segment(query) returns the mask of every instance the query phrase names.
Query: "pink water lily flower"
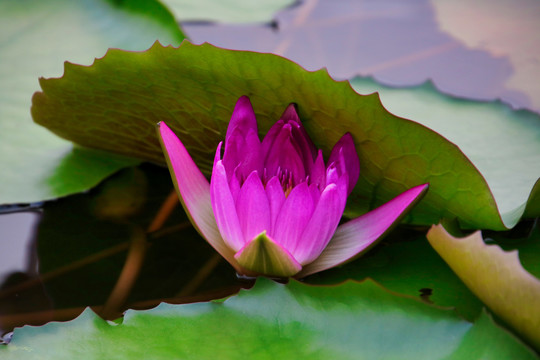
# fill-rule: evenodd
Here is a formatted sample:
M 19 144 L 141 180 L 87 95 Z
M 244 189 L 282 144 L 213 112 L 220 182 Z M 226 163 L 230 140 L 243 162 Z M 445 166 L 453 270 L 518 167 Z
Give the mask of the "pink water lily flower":
M 249 276 L 292 277 L 300 278 L 341 264 L 358 256 L 376 242 L 426 192 L 427 184 L 412 188 L 371 212 L 340 225 L 347 198 L 358 180 L 360 169 L 359 159 L 351 135 L 347 133 L 335 144 L 326 163 L 321 150 L 316 148 L 304 128 L 293 104 L 289 105 L 279 119 L 260 142 L 255 114 L 248 97 L 244 96 L 237 101 L 226 133 L 223 158 L 221 142 L 217 147 L 210 184 L 200 171 L 181 142 L 164 122 L 158 124 L 159 137 L 180 199 L 193 224 L 199 232 L 240 274 Z

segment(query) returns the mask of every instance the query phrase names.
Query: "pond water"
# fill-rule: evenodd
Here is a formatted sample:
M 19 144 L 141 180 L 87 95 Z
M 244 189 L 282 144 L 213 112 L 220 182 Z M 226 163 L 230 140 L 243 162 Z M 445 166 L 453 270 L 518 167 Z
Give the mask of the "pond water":
M 136 169 L 127 169 L 109 179 L 92 191 L 45 203 L 40 209 L 10 213 L 17 208 L 0 208 L 0 334 L 24 324 L 39 325 L 51 320 L 67 320 L 76 316 L 89 305 L 105 317 L 114 318 L 127 308 L 150 308 L 162 301 L 178 303 L 220 298 L 235 293 L 242 287 L 249 287 L 251 282 L 238 279 L 231 267 L 214 252 L 189 224 L 185 214 L 177 202 L 158 230 L 148 230 L 173 190 L 168 170 L 150 165 L 144 165 Z M 429 80 L 442 90 L 458 96 L 489 100 L 500 98 L 516 107 L 526 107 L 536 110 L 530 93 L 507 85 L 516 69 L 510 57 L 466 45 L 442 28 L 440 22 L 440 11 L 428 0 L 404 2 L 400 0 L 380 2 L 374 1 L 334 0 L 330 1 L 308 1 L 279 13 L 272 25 L 218 25 L 199 23 L 184 24 L 183 28 L 195 43 L 209 42 L 222 47 L 277 53 L 287 57 L 310 70 L 326 67 L 335 79 L 348 79 L 357 75 L 372 76 L 383 83 L 401 86 L 418 84 Z M 126 268 L 134 264 L 136 270 L 130 275 Z M 117 290 L 123 283 L 128 287 L 122 291 Z

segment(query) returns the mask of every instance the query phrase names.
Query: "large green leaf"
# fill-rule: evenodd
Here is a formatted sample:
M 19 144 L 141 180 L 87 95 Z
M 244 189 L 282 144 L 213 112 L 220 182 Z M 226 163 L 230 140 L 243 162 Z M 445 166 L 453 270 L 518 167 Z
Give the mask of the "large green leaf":
M 384 107 L 395 114 L 412 119 L 440 133 L 459 147 L 478 169 L 486 180 L 501 212 L 504 222 L 508 227 L 512 227 L 523 214 L 527 205 L 526 215 L 532 217 L 540 216 L 540 182 L 536 183 L 540 176 L 540 115 L 527 111 L 514 111 L 500 102 L 479 102 L 451 97 L 438 93 L 430 83 L 412 88 L 392 88 L 380 85 L 367 78 L 356 78 L 350 82 L 359 93 L 364 94 L 379 92 Z M 463 180 L 459 187 L 466 187 L 467 180 Z
M 308 72 L 292 62 L 275 55 L 225 50 L 206 44 L 198 46 L 186 42 L 178 49 L 156 45 L 144 53 L 111 51 L 90 68 L 66 63 L 65 74 L 62 79 L 41 79 L 42 91 L 34 95 L 32 113 L 35 120 L 60 136 L 85 146 L 103 149 L 160 163 L 165 162 L 153 127 L 156 122 L 165 121 L 175 130 L 203 171 L 209 174 L 217 142 L 222 141 L 235 101 L 242 95 L 250 95 L 263 134 L 277 120 L 288 103 L 295 102 L 307 129 L 314 140 L 327 154 L 335 142 L 346 132 L 352 132 L 359 153 L 362 170 L 359 182 L 349 201 L 349 215 L 357 214 L 379 205 L 412 186 L 429 182 L 430 190 L 425 198 L 413 211 L 409 221 L 425 224 L 436 223 L 441 217 L 458 218 L 467 226 L 482 228 L 504 229 L 493 198 L 482 176 L 457 147 L 429 129 L 391 114 L 383 108 L 377 95 L 361 96 L 354 92 L 347 82 L 334 82 L 325 71 Z
M 359 259 L 349 264 L 310 276 L 305 281 L 314 284 L 335 284 L 350 279 L 360 281 L 366 278 L 371 278 L 392 291 L 423 299 L 439 306 L 455 308 L 458 314 L 471 321 L 478 317 L 484 305 L 463 283 L 432 248 L 425 237 L 425 231 L 417 232 L 400 227 L 396 229 L 378 246 Z
M 0 88 L 0 178 L 0 204 L 41 201 L 88 189 L 119 168 L 137 162 L 132 160 L 93 150 L 76 148 L 70 143 L 33 124 L 30 117 L 31 96 L 38 88 L 37 77 L 42 76 L 60 76 L 62 69 L 62 63 L 66 60 L 89 65 L 96 56 L 102 56 L 108 48 L 115 47 L 130 50 L 145 50 L 158 39 L 165 44 L 179 44 L 184 37 L 169 12 L 154 0 L 145 1 L 133 0 L 122 1 L 106 0 L 19 0 L 21 1 L 0 1 Z
M 461 319 L 450 311 L 432 307 L 410 298 L 391 294 L 370 280 L 360 283 L 348 282 L 336 287 L 314 287 L 295 282 L 284 286 L 261 278 L 252 290 L 244 291 L 222 303 L 205 303 L 177 306 L 163 304 L 150 311 L 128 311 L 121 325 L 108 324 L 88 310 L 75 320 L 67 323 L 51 323 L 42 327 L 26 327 L 15 330 L 12 342 L 0 351 L 4 359 L 69 359 L 105 358 L 128 359 L 141 356 L 154 359 L 207 359 L 211 358 L 228 359 L 295 359 L 373 359 L 377 358 L 406 359 L 534 359 L 535 355 L 509 333 L 495 325 L 485 312 L 475 325 Z
M 256 1 L 248 0 L 200 0 L 196 1 L 186 0 L 162 0 L 163 3 L 168 6 L 179 21 L 211 21 L 231 23 L 250 23 L 267 22 L 271 21 L 275 12 L 294 3 L 294 0 L 260 0 Z

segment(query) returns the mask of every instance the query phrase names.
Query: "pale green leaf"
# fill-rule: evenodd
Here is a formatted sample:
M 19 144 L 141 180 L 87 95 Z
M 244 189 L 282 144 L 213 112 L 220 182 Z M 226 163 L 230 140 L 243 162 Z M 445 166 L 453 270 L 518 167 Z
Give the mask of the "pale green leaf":
M 158 39 L 165 44 L 179 44 L 184 37 L 169 12 L 154 0 L 145 1 L 131 0 L 121 2 L 112 0 L 19 0 L 0 2 L 0 166 L 0 204 L 40 201 L 86 190 L 121 167 L 134 164 L 138 161 L 87 149 L 74 148 L 72 144 L 33 124 L 30 115 L 31 98 L 34 91 L 39 90 L 38 76 L 61 76 L 63 61 L 68 60 L 83 64 L 91 64 L 95 57 L 103 56 L 108 48 L 114 47 L 130 50 L 145 50 Z
M 200 0 L 196 1 L 186 0 L 162 0 L 163 4 L 167 5 L 179 21 L 211 21 L 229 23 L 257 23 L 268 22 L 272 20 L 274 13 L 281 9 L 291 5 L 296 1 L 292 0 L 260 0 L 256 1 L 248 0 Z
M 505 252 L 499 247 L 495 245 L 486 245 L 483 241 L 481 233 L 477 232 L 464 238 L 456 238 L 449 234 L 440 224 L 431 228 L 427 236 L 432 246 L 469 288 L 474 293 L 491 309 L 499 316 L 514 327 L 518 332 L 540 349 L 540 281 L 524 269 L 519 260 L 517 251 Z

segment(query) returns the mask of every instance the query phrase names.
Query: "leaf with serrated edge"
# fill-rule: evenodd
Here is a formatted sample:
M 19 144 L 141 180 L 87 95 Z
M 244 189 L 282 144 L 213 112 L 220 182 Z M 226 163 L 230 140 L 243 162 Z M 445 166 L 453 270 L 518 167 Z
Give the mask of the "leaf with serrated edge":
M 523 268 L 519 260 L 517 251 L 505 252 L 499 247 L 495 245 L 486 245 L 483 241 L 480 231 L 464 238 L 455 238 L 447 232 L 442 225 L 432 226 L 427 235 L 429 241 L 434 248 L 468 287 L 477 296 L 499 316 L 511 325 L 540 350 L 540 280 L 534 277 Z
M 359 154 L 362 170 L 358 184 L 349 199 L 347 215 L 358 215 L 387 201 L 413 186 L 430 182 L 430 191 L 421 203 L 416 206 L 407 220 L 422 224 L 436 223 L 441 217 L 458 218 L 468 226 L 485 228 L 504 229 L 493 198 L 483 177 L 457 147 L 429 129 L 391 114 L 383 108 L 377 95 L 362 96 L 355 93 L 348 82 L 334 82 L 325 71 L 308 72 L 292 62 L 275 55 L 221 49 L 208 44 L 197 46 L 185 41 L 178 49 L 157 44 L 147 51 L 140 53 L 112 50 L 89 68 L 66 63 L 64 76 L 59 79 L 41 79 L 42 91 L 33 96 L 32 113 L 35 121 L 61 136 L 83 145 L 126 154 L 162 164 L 164 160 L 154 129 L 155 122 L 165 121 L 180 138 L 202 171 L 209 174 L 216 145 L 223 138 L 235 102 L 242 94 L 251 97 L 262 135 L 277 120 L 289 102 L 298 103 L 299 114 L 314 142 L 328 154 L 331 148 L 345 132 L 351 132 Z
M 539 204 L 540 174 L 540 116 L 532 111 L 514 111 L 507 105 L 500 102 L 480 102 L 442 94 L 429 82 L 418 86 L 403 88 L 393 88 L 378 84 L 370 78 L 356 78 L 350 81 L 355 90 L 362 94 L 379 93 L 386 109 L 395 114 L 412 119 L 440 133 L 447 139 L 457 145 L 478 169 L 485 179 L 494 197 L 503 220 L 507 227 L 513 227 L 523 215 L 530 217 L 540 216 Z M 465 178 L 457 187 L 466 187 L 469 179 Z

